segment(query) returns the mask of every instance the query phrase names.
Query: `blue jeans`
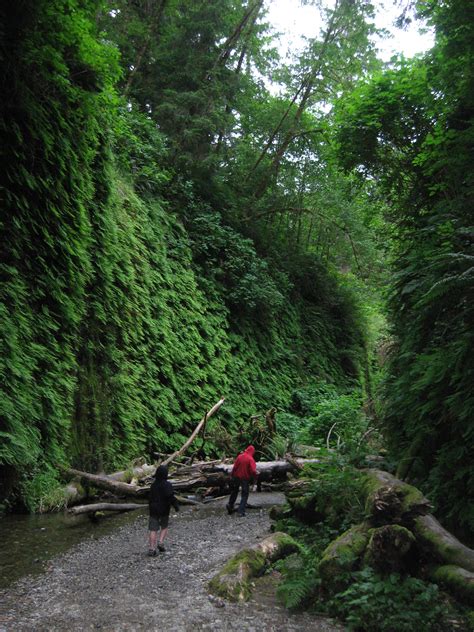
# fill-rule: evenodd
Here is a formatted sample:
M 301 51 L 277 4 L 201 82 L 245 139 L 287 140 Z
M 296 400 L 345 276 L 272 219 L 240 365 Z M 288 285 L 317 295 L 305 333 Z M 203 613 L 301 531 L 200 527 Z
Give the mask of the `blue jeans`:
M 232 477 L 230 485 L 231 489 L 231 493 L 229 499 L 228 506 L 231 510 L 235 503 L 240 488 L 241 486 L 241 498 L 238 510 L 239 515 L 245 515 L 245 511 L 249 495 L 250 481 L 237 478 L 238 477 Z

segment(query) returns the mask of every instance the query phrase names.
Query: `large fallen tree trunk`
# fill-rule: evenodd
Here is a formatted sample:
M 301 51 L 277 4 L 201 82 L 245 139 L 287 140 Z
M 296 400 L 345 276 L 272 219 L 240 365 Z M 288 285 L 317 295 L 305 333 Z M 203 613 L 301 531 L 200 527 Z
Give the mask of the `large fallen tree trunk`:
M 443 527 L 432 515 L 427 515 L 416 518 L 414 522 L 413 530 L 423 550 L 434 558 L 446 565 L 452 565 L 459 566 L 474 574 L 474 551 L 463 544 Z
M 454 565 L 442 565 L 433 568 L 429 574 L 429 578 L 443 586 L 460 600 L 474 607 L 474 574 L 462 567 Z
M 67 512 L 72 515 L 93 514 L 99 512 L 123 512 L 141 509 L 149 507 L 146 503 L 108 503 L 105 502 L 101 503 L 94 503 L 86 505 L 82 505 L 69 508 Z M 176 494 L 176 498 L 180 504 L 197 506 L 203 504 Z
M 365 488 L 366 494 L 366 511 L 374 524 L 384 524 L 398 522 L 404 523 L 413 519 L 418 516 L 428 514 L 432 508 L 431 504 L 418 489 L 396 478 L 388 472 L 375 469 L 362 470 L 366 478 Z
M 232 601 L 244 601 L 249 598 L 251 590 L 251 580 L 264 573 L 267 564 L 287 556 L 292 553 L 298 551 L 298 545 L 288 534 L 276 532 L 259 543 L 249 548 L 242 550 L 229 560 L 220 572 L 209 581 L 209 588 L 212 593 Z

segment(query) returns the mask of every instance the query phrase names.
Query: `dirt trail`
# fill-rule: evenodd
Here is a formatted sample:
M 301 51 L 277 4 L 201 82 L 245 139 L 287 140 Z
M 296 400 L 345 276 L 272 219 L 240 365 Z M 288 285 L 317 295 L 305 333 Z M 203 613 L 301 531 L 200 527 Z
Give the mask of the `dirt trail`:
M 256 508 L 248 510 L 246 518 L 226 514 L 223 499 L 199 509 L 185 507 L 171 519 L 166 551 L 155 558 L 146 557 L 147 516 L 143 512 L 134 522 L 119 529 L 111 535 L 83 542 L 68 553 L 52 560 L 46 573 L 38 577 L 27 577 L 0 593 L 0 632 L 38 632 L 100 630 L 107 632 L 138 631 L 182 632 L 208 630 L 251 632 L 303 631 L 340 632 L 344 628 L 330 620 L 303 614 L 290 614 L 276 601 L 274 593 L 275 582 L 271 575 L 258 580 L 252 599 L 246 604 L 234 604 L 209 597 L 206 586 L 208 581 L 234 552 L 268 535 L 270 523 L 268 516 L 268 507 L 284 502 L 281 493 L 252 494 L 250 501 Z

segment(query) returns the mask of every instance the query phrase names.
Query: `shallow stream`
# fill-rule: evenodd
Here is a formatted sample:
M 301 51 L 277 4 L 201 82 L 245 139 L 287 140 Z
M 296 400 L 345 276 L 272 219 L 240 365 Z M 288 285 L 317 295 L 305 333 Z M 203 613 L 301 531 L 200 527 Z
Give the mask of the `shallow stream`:
M 139 514 L 147 509 L 120 514 L 113 514 L 102 518 L 97 522 L 93 522 L 85 515 L 75 517 L 62 513 L 35 515 L 27 515 L 9 514 L 0 517 L 0 588 L 5 588 L 24 575 L 43 573 L 49 560 L 58 554 L 66 552 L 77 543 L 89 539 L 95 539 L 112 532 L 116 528 L 135 520 Z

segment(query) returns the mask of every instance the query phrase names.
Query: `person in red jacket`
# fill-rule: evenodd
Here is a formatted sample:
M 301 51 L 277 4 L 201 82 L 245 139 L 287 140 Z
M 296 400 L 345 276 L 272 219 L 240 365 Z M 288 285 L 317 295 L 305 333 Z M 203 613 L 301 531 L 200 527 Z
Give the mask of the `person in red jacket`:
M 234 463 L 231 475 L 231 492 L 228 503 L 226 506 L 229 515 L 233 513 L 234 509 L 234 505 L 240 488 L 241 488 L 241 498 L 238 510 L 239 517 L 245 516 L 245 511 L 249 494 L 250 482 L 257 477 L 256 463 L 254 459 L 255 450 L 253 446 L 248 446 L 245 451 L 240 453 Z

